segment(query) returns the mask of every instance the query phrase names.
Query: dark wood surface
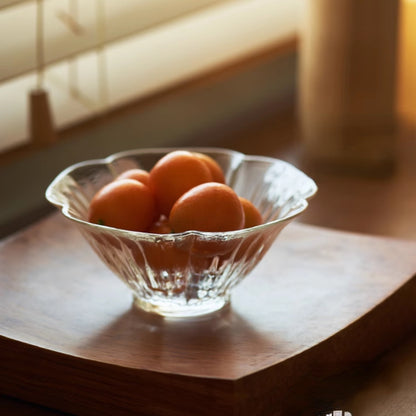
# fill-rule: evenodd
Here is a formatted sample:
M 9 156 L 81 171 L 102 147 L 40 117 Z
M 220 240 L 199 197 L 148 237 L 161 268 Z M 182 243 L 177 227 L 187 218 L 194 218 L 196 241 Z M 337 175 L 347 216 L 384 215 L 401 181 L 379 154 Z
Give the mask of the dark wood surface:
M 301 216 L 300 221 L 315 225 L 381 236 L 390 236 L 404 238 L 410 241 L 416 240 L 416 195 L 414 191 L 416 184 L 416 129 L 410 128 L 402 131 L 397 148 L 396 170 L 383 177 L 364 177 L 354 173 L 325 171 L 300 164 L 301 148 L 292 114 L 281 115 L 271 110 L 265 118 L 255 125 L 245 127 L 234 135 L 223 136 L 217 131 L 213 136 L 201 138 L 201 145 L 219 145 L 252 154 L 263 154 L 285 159 L 301 167 L 317 181 L 320 191 L 306 212 Z M 302 405 L 302 396 L 298 397 L 302 409 L 295 414 L 325 415 L 335 409 L 349 410 L 354 416 L 390 416 L 395 413 L 404 416 L 415 416 L 416 409 L 416 333 L 402 342 L 397 339 L 399 345 L 368 364 L 361 362 L 356 370 L 331 377 L 323 385 L 313 380 L 310 384 L 314 391 L 309 396 L 313 402 Z M 4 395 L 0 395 L 0 414 L 34 416 L 63 415 L 67 413 Z M 39 402 L 39 397 L 48 393 L 47 385 L 43 384 L 44 378 L 25 378 L 23 373 L 18 381 L 22 388 L 14 395 L 20 397 L 33 397 L 33 402 Z M 22 244 L 14 259 L 18 266 L 28 255 L 33 263 L 33 256 L 24 249 L 26 245 Z M 0 361 L 0 383 L 8 385 L 10 374 L 4 377 L 7 361 L 3 355 Z M 33 392 L 28 381 L 38 380 L 39 389 Z M 76 402 L 79 398 L 69 394 L 68 399 Z M 26 355 L 16 349 L 16 353 L 20 358 Z M 79 387 L 80 382 L 77 378 L 72 385 Z M 8 319 L 8 327 L 13 326 L 13 319 Z M 18 276 L 14 284 L 17 289 L 20 280 Z M 50 392 L 49 401 L 56 400 Z M 36 242 L 37 231 L 32 237 Z M 2 274 L 5 267 L 0 263 Z M 34 279 L 30 288 L 36 286 Z M 40 361 L 40 366 L 49 361 Z M 0 244 L 9 244 L 10 240 Z M 1 283 L 5 279 L 1 274 Z M 0 294 L 4 291 L 1 285 Z
M 231 307 L 209 316 L 186 320 L 169 320 L 140 312 L 132 306 L 131 297 L 124 285 L 103 266 L 73 225 L 56 213 L 15 236 L 2 242 L 0 248 L 0 390 L 3 394 L 75 414 L 203 415 L 220 414 L 259 415 L 276 415 L 318 408 L 316 390 L 325 387 L 332 376 L 365 365 L 388 349 L 396 345 L 416 327 L 416 295 L 416 242 L 359 235 L 293 223 L 284 230 L 262 262 L 233 294 Z

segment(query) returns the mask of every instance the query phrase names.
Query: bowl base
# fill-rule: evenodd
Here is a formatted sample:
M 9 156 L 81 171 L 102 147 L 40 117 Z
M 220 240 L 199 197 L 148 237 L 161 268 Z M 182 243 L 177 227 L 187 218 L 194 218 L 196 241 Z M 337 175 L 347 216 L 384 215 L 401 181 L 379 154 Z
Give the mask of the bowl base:
M 134 305 L 140 309 L 145 311 L 167 317 L 173 317 L 177 318 L 198 316 L 208 314 L 219 310 L 229 304 L 230 300 L 230 296 L 226 296 L 202 301 L 197 303 L 186 302 L 180 303 L 175 303 L 170 300 L 157 299 L 151 301 L 142 299 L 134 295 L 133 294 Z

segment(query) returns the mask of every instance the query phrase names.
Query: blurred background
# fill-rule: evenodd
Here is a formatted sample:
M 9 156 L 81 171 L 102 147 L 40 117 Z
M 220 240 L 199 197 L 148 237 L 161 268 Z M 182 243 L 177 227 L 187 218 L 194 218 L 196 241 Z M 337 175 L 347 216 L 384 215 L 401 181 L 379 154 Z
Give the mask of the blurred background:
M 51 210 L 44 199 L 44 191 L 51 180 L 70 164 L 132 148 L 167 146 L 219 146 L 286 159 L 313 175 L 321 191 L 302 222 L 358 231 L 416 238 L 413 216 L 416 204 L 413 194 L 416 111 L 416 0 L 151 0 L 0 0 L 0 151 L 0 235 L 7 235 Z
M 315 226 L 415 240 L 416 234 L 416 0 L 20 0 L 0 0 L 0 226 L 0 236 L 5 237 L 53 211 L 44 198 L 46 187 L 58 173 L 73 163 L 107 156 L 115 152 L 135 148 L 169 146 L 217 146 L 284 159 L 301 168 L 317 182 L 319 191 L 298 221 Z M 381 365 L 382 377 L 364 387 L 350 411 L 368 415 L 414 414 L 414 341 L 393 359 Z M 388 365 L 401 362 L 403 367 Z

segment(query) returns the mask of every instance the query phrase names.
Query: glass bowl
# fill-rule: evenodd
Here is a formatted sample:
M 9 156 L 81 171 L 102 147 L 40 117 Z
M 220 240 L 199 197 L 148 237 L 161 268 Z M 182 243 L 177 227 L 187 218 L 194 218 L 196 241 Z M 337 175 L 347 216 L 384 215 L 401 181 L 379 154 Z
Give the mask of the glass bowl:
M 225 232 L 206 232 L 190 231 L 174 234 L 157 234 L 128 231 L 91 223 L 86 220 L 90 201 L 99 189 L 127 169 L 138 168 L 149 170 L 164 154 L 177 149 L 167 148 L 134 150 L 118 153 L 103 159 L 86 161 L 71 166 L 58 175 L 46 190 L 46 199 L 62 211 L 63 215 L 77 225 L 88 242 L 101 259 L 132 291 L 135 304 L 143 310 L 166 316 L 182 317 L 199 315 L 215 311 L 229 303 L 231 290 L 258 264 L 283 228 L 308 207 L 307 199 L 316 193 L 317 187 L 314 181 L 299 170 L 286 162 L 268 157 L 246 155 L 226 148 L 185 148 L 204 153 L 215 159 L 223 169 L 227 183 L 241 196 L 251 200 L 262 214 L 265 223 L 248 229 Z

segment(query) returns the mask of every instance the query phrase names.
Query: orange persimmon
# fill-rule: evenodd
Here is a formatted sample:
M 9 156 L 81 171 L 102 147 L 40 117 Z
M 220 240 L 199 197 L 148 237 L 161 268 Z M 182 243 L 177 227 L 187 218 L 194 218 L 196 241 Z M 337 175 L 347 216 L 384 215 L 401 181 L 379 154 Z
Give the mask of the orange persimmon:
M 89 207 L 88 220 L 93 223 L 99 224 L 122 229 L 134 231 L 145 231 L 152 223 L 155 216 L 155 201 L 154 196 L 149 187 L 138 181 L 131 179 L 121 179 L 109 183 L 100 189 L 94 196 Z
M 178 150 L 168 153 L 159 160 L 150 171 L 149 185 L 155 194 L 158 209 L 160 213 L 168 216 L 173 205 L 179 197 L 192 188 L 198 185 L 212 180 L 212 176 L 209 169 L 203 161 L 190 152 Z
M 243 228 L 244 224 L 244 211 L 238 196 L 229 186 L 215 182 L 208 182 L 197 186 L 182 195 L 175 203 L 169 215 L 169 222 L 174 232 L 182 232 L 190 230 L 217 232 L 237 230 Z

